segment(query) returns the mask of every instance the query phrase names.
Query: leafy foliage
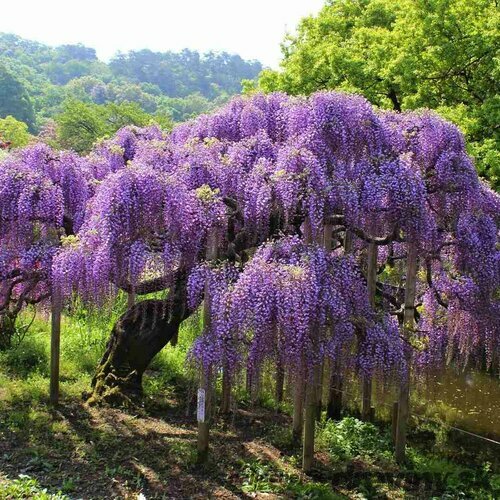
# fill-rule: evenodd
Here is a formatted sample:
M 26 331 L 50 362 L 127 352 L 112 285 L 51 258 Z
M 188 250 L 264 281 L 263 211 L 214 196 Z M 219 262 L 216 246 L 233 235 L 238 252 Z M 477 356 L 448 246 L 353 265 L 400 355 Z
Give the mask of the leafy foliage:
M 4 488 L 0 492 L 0 499 L 18 499 L 31 498 L 35 500 L 66 500 L 68 497 L 60 492 L 55 494 L 49 493 L 47 489 L 40 487 L 39 482 L 35 479 L 25 474 L 21 474 L 18 479 L 12 481 Z
M 362 457 L 369 460 L 375 457 L 390 461 L 392 458 L 392 448 L 388 436 L 381 434 L 380 430 L 374 425 L 368 422 L 364 422 L 352 417 L 346 417 L 338 422 L 327 420 L 323 421 L 319 427 L 317 439 L 319 448 L 326 450 L 329 454 L 333 463 L 340 462 L 352 461 L 353 459 Z
M 35 117 L 32 103 L 28 93 L 22 83 L 4 66 L 0 62 L 0 118 L 11 116 L 18 120 L 26 123 L 32 131 L 35 124 Z
M 52 47 L 10 34 L 0 34 L 0 74 L 9 74 L 9 80 L 0 80 L 0 90 L 6 94 L 0 94 L 0 118 L 9 114 L 27 123 L 31 131 L 42 126 L 47 119 L 56 117 L 66 109 L 68 101 L 79 101 L 91 105 L 134 103 L 148 114 L 171 117 L 176 121 L 183 121 L 192 115 L 211 110 L 215 103 L 225 102 L 229 96 L 239 92 L 241 79 L 254 79 L 262 68 L 260 62 L 243 60 L 240 56 L 223 53 L 209 53 L 202 55 L 194 51 L 185 50 L 178 53 L 169 52 L 161 53 L 145 50 L 116 55 L 109 64 L 99 61 L 94 49 L 79 44 Z M 12 81 L 12 75 L 18 78 Z M 124 124 L 135 124 L 131 121 Z
M 500 137 L 497 124 L 499 120 L 499 80 L 498 49 L 500 42 L 498 27 L 500 20 L 497 2 L 493 0 L 361 0 L 329 1 L 318 15 L 304 19 L 300 24 L 296 35 L 288 37 L 283 46 L 282 71 L 265 70 L 260 75 L 259 86 L 266 91 L 282 90 L 294 94 L 309 94 L 320 89 L 340 89 L 363 94 L 375 105 L 396 110 L 426 107 L 436 109 L 463 129 L 470 143 L 469 148 L 476 158 L 479 172 L 498 188 L 500 184 L 500 163 L 499 159 Z
M 73 150 L 79 153 L 88 153 L 97 141 L 113 134 L 126 125 L 145 126 L 155 121 L 165 127 L 169 127 L 171 123 L 169 119 L 161 116 L 153 117 L 141 109 L 138 104 L 131 102 L 123 102 L 119 104 L 111 103 L 103 105 L 90 104 L 79 101 L 69 101 L 65 103 L 63 111 L 56 117 L 57 129 L 57 144 L 65 148 Z
M 30 141 L 32 136 L 29 133 L 27 124 L 21 121 L 17 120 L 10 115 L 4 118 L 0 118 L 0 148 L 2 143 L 6 144 L 10 148 L 25 147 Z

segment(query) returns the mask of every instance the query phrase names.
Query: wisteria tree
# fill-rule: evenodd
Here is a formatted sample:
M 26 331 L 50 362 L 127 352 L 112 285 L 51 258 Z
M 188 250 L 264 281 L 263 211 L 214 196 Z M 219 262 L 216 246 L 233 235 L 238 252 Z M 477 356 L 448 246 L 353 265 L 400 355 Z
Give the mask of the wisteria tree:
M 92 399 L 134 397 L 141 392 L 142 375 L 156 353 L 177 336 L 179 326 L 209 296 L 210 322 L 192 348 L 192 358 L 205 371 L 223 370 L 229 379 L 241 368 L 257 375 L 265 362 L 275 363 L 298 380 L 296 401 L 305 401 L 307 389 L 318 385 L 318 369 L 326 358 L 370 378 L 375 374 L 408 373 L 410 366 L 430 366 L 447 361 L 498 367 L 500 262 L 498 249 L 499 197 L 479 181 L 457 128 L 430 113 L 380 113 L 359 96 L 326 92 L 295 99 L 279 93 L 235 99 L 219 111 L 180 126 L 167 136 L 156 129 L 123 129 L 110 141 L 99 144 L 91 154 L 72 163 L 83 183 L 71 183 L 72 197 L 89 201 L 73 213 L 61 182 L 51 181 L 60 194 L 45 195 L 58 207 L 52 216 L 57 231 L 72 221 L 63 241 L 50 265 L 49 281 L 68 299 L 75 293 L 96 306 L 114 297 L 120 289 L 135 297 L 164 290 L 164 298 L 139 300 L 117 321 L 93 382 Z M 11 243 L 22 239 L 14 225 L 25 216 L 22 207 L 9 212 L 9 196 L 2 191 L 1 219 L 13 222 L 0 236 Z M 17 179 L 13 169 L 36 160 L 18 159 L 1 167 L 0 175 Z M 11 259 L 9 266 L 2 264 L 2 287 L 16 261 Z M 48 183 L 46 174 L 30 180 L 39 190 Z M 22 244 L 42 232 L 31 226 Z M 2 245 L 1 263 L 9 258 Z M 37 204 L 28 201 L 29 211 Z
M 74 234 L 83 221 L 86 202 L 90 193 L 81 158 L 71 153 L 57 153 L 44 145 L 37 145 L 13 154 L 3 162 L 0 171 L 0 245 L 0 349 L 8 348 L 16 331 L 16 318 L 25 305 L 47 301 L 51 297 L 52 260 L 64 236 Z

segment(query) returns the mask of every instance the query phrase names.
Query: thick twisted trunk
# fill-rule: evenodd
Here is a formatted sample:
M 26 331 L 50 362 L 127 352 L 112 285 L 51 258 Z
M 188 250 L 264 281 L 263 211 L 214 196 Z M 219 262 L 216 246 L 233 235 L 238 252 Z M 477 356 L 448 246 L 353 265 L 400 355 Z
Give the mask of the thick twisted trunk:
M 156 354 L 170 341 L 176 338 L 180 324 L 189 315 L 185 301 L 185 290 L 183 286 L 170 300 L 146 300 L 137 303 L 127 310 L 119 319 L 114 326 L 104 354 L 96 370 L 92 383 L 92 391 L 88 397 L 88 404 L 94 404 L 105 403 L 114 405 L 132 404 L 142 398 L 142 380 L 143 374 Z

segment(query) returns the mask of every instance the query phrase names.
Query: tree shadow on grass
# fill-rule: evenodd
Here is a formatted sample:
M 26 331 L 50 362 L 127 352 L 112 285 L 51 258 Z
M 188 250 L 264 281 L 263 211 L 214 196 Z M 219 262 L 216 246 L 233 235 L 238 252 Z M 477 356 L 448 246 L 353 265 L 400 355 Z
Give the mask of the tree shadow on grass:
M 91 408 L 75 399 L 67 399 L 54 409 L 43 399 L 27 405 L 26 398 L 13 398 L 8 404 L 1 404 L 0 413 L 2 439 L 0 445 L 0 471 L 11 478 L 26 474 L 37 478 L 41 485 L 51 491 L 59 490 L 65 485 L 69 495 L 97 498 L 125 497 L 142 491 L 149 498 L 204 498 L 213 492 L 223 497 L 248 498 L 242 488 L 241 463 L 254 458 L 244 445 L 244 441 L 253 439 L 251 426 L 246 425 L 241 433 L 231 425 L 215 425 L 211 434 L 211 451 L 208 463 L 200 467 L 196 462 L 196 423 L 193 417 L 186 418 L 181 407 L 167 408 L 162 416 L 152 416 L 143 411 Z M 261 431 L 258 424 L 254 429 L 258 435 Z

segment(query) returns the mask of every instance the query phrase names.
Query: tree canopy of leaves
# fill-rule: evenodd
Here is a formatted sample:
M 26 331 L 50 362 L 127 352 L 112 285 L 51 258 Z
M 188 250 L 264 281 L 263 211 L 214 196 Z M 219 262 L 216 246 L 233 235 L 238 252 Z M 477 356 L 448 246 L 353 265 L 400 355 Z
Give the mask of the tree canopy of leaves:
M 54 118 L 64 110 L 66 101 L 74 100 L 101 105 L 111 103 L 136 103 L 147 113 L 167 114 L 179 120 L 213 109 L 212 102 L 223 103 L 232 95 L 240 92 L 242 79 L 255 79 L 263 67 L 258 61 L 246 61 L 237 55 L 210 52 L 202 55 L 195 51 L 185 50 L 178 53 L 143 50 L 116 55 L 108 65 L 97 58 L 95 50 L 80 44 L 52 47 L 13 35 L 0 33 L 0 64 L 5 65 L 9 72 L 17 76 L 32 101 L 36 117 L 36 128 L 40 128 L 47 119 Z
M 109 66 L 115 76 L 125 77 L 132 82 L 146 82 L 158 86 L 164 94 L 173 97 L 183 97 L 198 91 L 206 97 L 213 98 L 219 96 L 221 91 L 233 94 L 239 92 L 241 88 L 241 80 L 247 78 L 254 78 L 262 68 L 261 64 L 256 61 L 245 61 L 238 55 L 211 52 L 202 55 L 195 51 L 185 49 L 178 53 L 168 52 L 162 53 L 149 50 L 132 51 L 126 54 L 119 54 L 112 59 Z
M 35 119 L 32 102 L 26 90 L 20 81 L 2 65 L 0 65 L 0 118 L 11 116 L 26 123 L 28 127 L 33 128 Z
M 494 187 L 500 187 L 500 98 L 499 93 L 500 71 L 500 9 L 496 0 L 328 0 L 319 14 L 302 20 L 295 35 L 287 37 L 282 47 L 283 59 L 280 71 L 264 70 L 259 77 L 259 86 L 266 91 L 281 90 L 294 94 L 309 94 L 319 89 L 340 89 L 363 94 L 376 105 L 396 110 L 414 109 L 425 107 L 435 109 L 447 118 L 455 121 L 467 135 L 470 151 L 475 157 L 480 174 L 489 179 Z
M 17 148 L 27 146 L 32 137 L 28 131 L 28 127 L 25 123 L 20 121 L 9 115 L 5 118 L 0 118 L 0 144 L 6 144 L 10 148 Z
M 142 110 L 140 106 L 135 103 L 126 102 L 118 104 L 112 103 L 100 105 L 78 101 L 67 101 L 63 111 L 56 119 L 57 125 L 57 144 L 80 153 L 88 153 L 96 141 L 111 135 L 126 125 L 145 126 L 155 122 L 164 128 L 169 128 L 171 123 L 167 116 L 153 116 Z

